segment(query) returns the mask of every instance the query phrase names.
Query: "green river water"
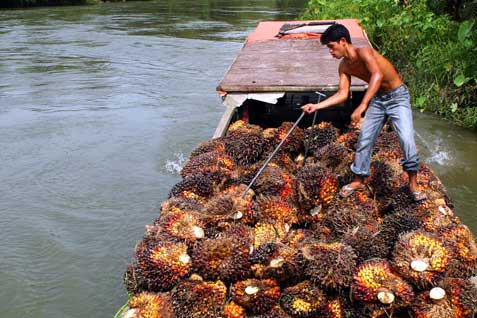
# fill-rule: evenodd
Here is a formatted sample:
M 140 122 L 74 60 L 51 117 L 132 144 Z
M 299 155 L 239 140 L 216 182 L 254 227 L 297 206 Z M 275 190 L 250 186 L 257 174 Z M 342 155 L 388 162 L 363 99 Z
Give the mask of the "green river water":
M 21 318 L 111 317 L 127 299 L 121 276 L 132 258 L 135 244 L 141 239 L 145 226 L 158 216 L 160 202 L 166 198 L 169 190 L 179 179 L 178 169 L 196 144 L 212 136 L 224 108 L 214 90 L 240 48 L 246 36 L 260 20 L 293 19 L 299 15 L 307 1 L 190 1 L 183 0 L 119 3 L 89 6 L 0 11 L 0 241 L 0 317 Z M 460 129 L 431 115 L 415 113 L 416 136 L 422 159 L 431 166 L 447 187 L 456 204 L 456 214 L 476 232 L 477 178 L 477 133 Z

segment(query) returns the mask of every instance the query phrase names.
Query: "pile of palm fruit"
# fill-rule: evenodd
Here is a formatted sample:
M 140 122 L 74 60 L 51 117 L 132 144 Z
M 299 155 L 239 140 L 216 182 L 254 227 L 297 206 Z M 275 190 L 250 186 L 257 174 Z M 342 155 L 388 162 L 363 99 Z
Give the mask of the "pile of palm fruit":
M 477 264 L 477 248 L 472 233 L 456 216 L 442 184 L 429 168 L 422 164 L 417 179 L 429 198 L 424 201 L 414 202 L 407 186 L 407 175 L 398 164 L 402 156 L 396 132 L 384 130 L 379 136 L 375 146 L 370 176 L 366 188 L 345 198 L 338 196 L 339 188 L 354 178 L 348 166 L 352 163 L 359 131 L 342 131 L 325 122 L 305 129 L 296 128 L 248 191 L 247 186 L 273 150 L 291 128 L 293 123 L 283 123 L 280 127 L 266 129 L 238 121 L 231 125 L 226 136 L 201 143 L 193 152 L 181 172 L 182 180 L 173 187 L 167 200 L 162 203 L 160 215 L 151 225 L 147 225 L 143 240 L 137 245 L 133 262 L 128 267 L 123 280 L 130 296 L 128 309 L 123 316 L 141 318 L 221 318 L 278 318 L 301 317 L 323 318 L 372 317 L 462 318 L 472 317 L 477 307 L 477 291 L 472 280 Z

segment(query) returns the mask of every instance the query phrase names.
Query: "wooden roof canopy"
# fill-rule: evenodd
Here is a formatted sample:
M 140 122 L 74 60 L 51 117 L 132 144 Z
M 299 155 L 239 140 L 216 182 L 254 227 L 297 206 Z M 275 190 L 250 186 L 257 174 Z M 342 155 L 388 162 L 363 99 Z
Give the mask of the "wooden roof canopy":
M 229 93 L 268 92 L 304 92 L 324 90 L 336 90 L 339 82 L 338 70 L 339 60 L 333 58 L 328 52 L 328 48 L 320 43 L 319 34 L 286 37 L 276 37 L 284 24 L 297 24 L 313 22 L 324 22 L 315 20 L 313 21 L 268 21 L 260 22 L 255 30 L 248 37 L 238 55 L 226 73 L 223 80 L 218 85 L 217 90 Z M 356 19 L 344 19 L 342 20 L 328 20 L 345 25 L 350 32 L 352 42 L 354 46 L 371 46 L 364 31 Z M 366 89 L 368 83 L 353 77 L 351 81 L 351 91 L 361 91 Z

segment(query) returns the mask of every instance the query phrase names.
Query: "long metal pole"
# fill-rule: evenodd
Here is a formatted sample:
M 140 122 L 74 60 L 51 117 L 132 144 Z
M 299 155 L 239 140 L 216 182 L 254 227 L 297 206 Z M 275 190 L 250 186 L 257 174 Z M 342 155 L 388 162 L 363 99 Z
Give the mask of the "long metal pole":
M 304 159 L 305 161 L 308 154 L 309 151 L 308 142 L 305 142 L 305 148 Z M 312 129 L 315 124 L 316 120 L 318 111 L 315 111 L 314 114 L 312 123 L 311 127 Z M 319 95 L 318 99 L 318 103 L 320 103 L 322 97 L 326 97 L 326 95 L 322 93 L 318 92 L 314 92 Z

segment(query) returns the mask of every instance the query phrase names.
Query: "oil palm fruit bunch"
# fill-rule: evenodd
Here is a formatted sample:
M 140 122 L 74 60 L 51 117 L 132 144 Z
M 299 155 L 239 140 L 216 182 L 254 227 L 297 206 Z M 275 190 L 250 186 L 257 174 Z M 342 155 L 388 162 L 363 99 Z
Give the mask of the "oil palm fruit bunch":
M 336 143 L 342 145 L 351 150 L 354 151 L 356 150 L 358 139 L 359 139 L 360 131 L 356 129 L 352 129 L 342 134 L 337 138 Z
M 295 155 L 299 153 L 303 150 L 304 132 L 302 128 L 296 127 L 288 137 L 283 144 L 281 150 L 288 153 L 295 154 Z M 283 122 L 277 129 L 274 138 L 276 146 L 282 141 L 293 126 L 293 122 Z
M 297 162 L 292 158 L 290 154 L 284 152 L 280 152 L 276 154 L 275 155 L 269 163 L 274 164 L 280 167 L 285 171 L 290 174 L 294 174 L 296 171 L 298 167 Z
M 196 157 L 203 154 L 210 152 L 214 152 L 223 153 L 225 152 L 225 146 L 224 139 L 225 138 L 221 137 L 202 142 L 192 151 L 189 157 L 189 161 Z
M 438 231 L 442 229 L 453 227 L 460 224 L 460 220 L 456 217 L 455 217 L 453 212 L 445 203 L 441 202 L 443 204 L 437 204 L 433 201 L 427 201 L 417 207 L 416 213 L 420 218 L 422 225 L 423 229 L 429 232 Z
M 439 179 L 428 166 L 424 164 L 420 164 L 418 173 L 420 186 L 422 190 L 428 194 L 428 200 L 432 200 L 441 199 L 445 200 L 448 205 L 452 208 L 452 205 L 450 201 L 446 190 L 443 184 Z
M 357 256 L 351 247 L 342 243 L 326 243 L 319 242 L 315 243 L 307 244 L 301 250 L 306 261 L 304 271 L 309 280 L 325 289 L 339 290 L 348 287 L 351 283 L 353 279 L 353 273 L 355 270 Z
M 293 286 L 286 288 L 282 291 L 282 295 L 280 299 L 280 304 L 285 312 L 294 317 L 318 317 L 327 303 L 327 300 L 324 292 L 309 281 L 304 281 Z
M 176 318 L 171 304 L 169 295 L 167 293 L 163 293 L 159 294 L 146 292 L 142 292 L 136 295 L 135 295 L 129 300 L 129 304 L 130 310 L 127 310 L 126 317 L 141 318 Z
M 396 171 L 393 166 L 392 163 L 383 159 L 379 158 L 378 160 L 374 160 L 371 164 L 370 171 L 370 175 L 368 179 L 368 184 L 372 189 L 374 194 L 379 198 L 389 198 L 392 193 L 396 190 L 395 180 L 399 175 L 402 171 Z
M 455 278 L 446 278 L 440 282 L 434 287 L 419 294 L 413 302 L 411 308 L 413 313 L 413 317 L 420 318 L 445 318 L 449 317 L 456 318 L 472 318 L 477 308 L 477 291 L 475 285 L 467 280 Z
M 202 197 L 208 197 L 213 194 L 214 188 L 214 182 L 210 179 L 208 174 L 200 173 L 193 175 L 187 176 L 178 183 L 174 185 L 169 194 L 169 197 L 177 196 L 181 196 L 182 192 L 191 192 L 196 195 Z
M 305 143 L 305 148 L 312 152 L 318 149 L 336 141 L 339 135 L 339 130 L 332 125 L 331 123 L 327 122 L 321 122 L 321 123 L 312 127 L 307 128 L 304 133 Z
M 295 199 L 302 210 L 309 211 L 320 205 L 324 206 L 328 206 L 333 200 L 337 191 L 338 183 L 335 175 L 330 171 L 316 165 L 306 166 L 299 170 L 297 174 L 294 188 L 295 192 Z
M 251 258 L 252 265 L 251 269 L 255 277 L 262 279 L 270 278 L 280 282 L 287 282 L 294 281 L 301 278 L 304 262 L 304 258 L 302 252 L 285 244 L 274 242 L 269 242 L 261 245 L 253 251 Z
M 222 280 L 226 282 L 232 282 L 243 278 L 247 276 L 250 270 L 250 246 L 244 238 L 235 235 L 225 234 L 213 239 L 207 239 L 200 242 L 194 247 L 192 255 L 193 261 L 193 270 L 207 280 Z
M 334 170 L 337 174 L 344 175 L 347 171 L 353 160 L 354 155 L 348 148 L 343 145 L 336 143 L 331 143 L 323 147 L 317 149 L 314 153 L 315 158 L 319 161 L 321 166 Z
M 239 305 L 233 301 L 230 301 L 230 302 L 226 304 L 223 310 L 223 318 L 247 318 L 245 308 Z
M 182 177 L 184 177 L 204 172 L 214 171 L 218 170 L 230 174 L 235 168 L 235 164 L 232 158 L 226 154 L 222 152 L 207 152 L 188 160 L 182 169 L 180 173 Z
M 134 272 L 130 277 L 131 280 L 136 276 L 140 276 L 139 281 L 136 277 L 136 281 L 144 283 L 143 290 L 156 292 L 169 290 L 175 285 L 189 274 L 192 264 L 191 258 L 188 254 L 188 248 L 185 243 L 177 242 L 169 242 L 156 238 L 144 239 L 139 243 L 136 249 L 136 257 L 137 265 Z
M 266 195 L 270 195 L 279 196 L 285 199 L 289 199 L 292 194 L 293 180 L 292 176 L 278 166 L 274 164 L 269 164 L 263 171 L 257 179 L 252 187 L 257 194 Z
M 334 299 L 329 299 L 324 306 L 321 313 L 320 317 L 327 318 L 341 318 L 345 317 L 344 314 L 340 298 L 336 297 L 332 298 Z
M 279 305 L 277 305 L 265 313 L 259 315 L 247 316 L 250 318 L 293 318 L 285 312 Z
M 454 256 L 450 261 L 448 275 L 452 277 L 467 278 L 475 274 L 477 269 L 477 247 L 472 233 L 466 225 L 458 225 L 441 231 L 441 236 L 448 249 L 452 251 Z
M 290 226 L 297 223 L 298 221 L 296 208 L 290 203 L 281 197 L 279 196 L 259 196 L 256 200 L 254 207 L 257 211 L 258 216 L 260 220 L 271 223 L 279 222 L 288 224 Z
M 412 286 L 391 270 L 389 263 L 385 260 L 379 259 L 374 259 L 363 262 L 359 265 L 355 273 L 351 287 L 353 299 L 366 304 L 370 304 L 377 307 L 396 308 L 407 306 L 412 301 L 414 294 Z
M 383 153 L 387 155 L 391 159 L 394 161 L 398 160 L 404 156 L 400 147 L 399 138 L 398 134 L 394 131 L 387 131 L 383 130 L 377 139 L 374 148 L 374 153 Z
M 254 227 L 254 242 L 253 244 L 254 248 L 258 248 L 261 245 L 265 243 L 275 242 L 279 242 L 283 240 L 287 235 L 290 228 L 287 224 L 279 222 L 270 223 L 262 222 L 257 222 Z
M 451 253 L 438 238 L 436 235 L 421 230 L 418 230 L 401 234 L 395 246 L 392 254 L 393 264 L 396 270 L 401 276 L 419 286 L 423 287 L 433 283 L 447 270 L 451 257 Z
M 172 214 L 180 211 L 189 212 L 194 212 L 202 210 L 204 206 L 198 199 L 192 197 L 186 196 L 176 196 L 162 202 L 160 210 L 161 210 L 160 215 L 165 216 L 168 214 L 172 213 Z
M 140 266 L 137 262 L 133 263 L 128 265 L 126 271 L 123 276 L 123 282 L 128 293 L 129 294 L 137 294 L 147 289 L 147 283 L 144 277 L 142 276 Z
M 171 292 L 171 300 L 174 311 L 177 317 L 204 318 L 204 317 L 213 318 L 221 318 L 227 297 L 227 288 L 223 282 L 219 281 L 211 282 L 196 279 L 180 282 Z
M 179 210 L 179 211 L 162 216 L 155 221 L 153 226 L 146 226 L 146 232 L 145 237 L 155 237 L 160 238 L 163 240 L 185 242 L 189 247 L 199 240 L 205 238 L 205 225 L 198 213 L 183 211 Z
M 253 133 L 263 133 L 263 128 L 260 127 L 260 126 L 248 123 L 242 120 L 237 120 L 229 126 L 228 131 L 229 134 L 234 132 L 238 130 L 242 130 L 247 131 Z
M 360 263 L 366 260 L 374 258 L 387 258 L 390 251 L 390 246 L 379 237 L 380 232 L 379 223 L 375 220 L 371 218 L 365 222 L 360 224 L 344 233 L 342 237 L 342 242 L 352 247 L 357 256 L 357 262 Z
M 265 143 L 265 140 L 260 129 L 251 128 L 253 129 L 245 128 L 238 128 L 234 130 L 230 130 L 224 140 L 227 154 L 232 157 L 237 164 L 244 166 L 257 162 L 261 157 Z
M 272 279 L 256 279 L 252 278 L 247 280 L 239 281 L 232 285 L 230 293 L 231 293 L 231 297 L 234 302 L 246 309 L 247 313 L 252 314 L 262 314 L 268 311 L 277 305 L 280 297 L 280 288 L 277 282 Z

